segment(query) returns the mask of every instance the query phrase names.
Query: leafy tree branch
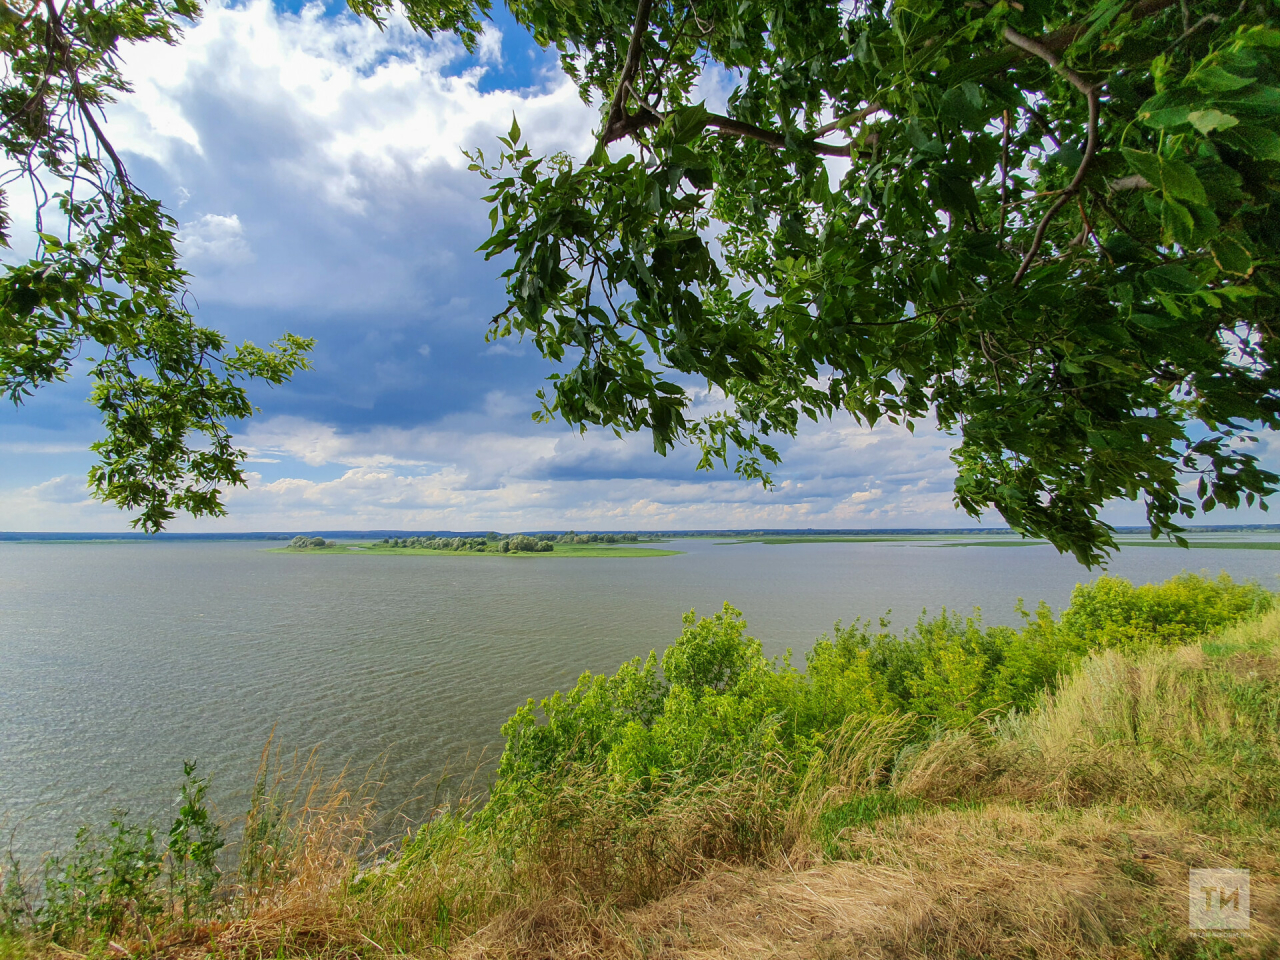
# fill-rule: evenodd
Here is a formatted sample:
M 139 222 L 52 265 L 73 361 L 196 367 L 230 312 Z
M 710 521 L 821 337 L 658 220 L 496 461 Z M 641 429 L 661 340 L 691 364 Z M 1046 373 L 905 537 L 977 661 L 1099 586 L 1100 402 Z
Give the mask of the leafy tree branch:
M 137 513 L 132 524 L 154 533 L 180 512 L 198 516 L 225 514 L 224 488 L 244 484 L 243 453 L 231 442 L 231 425 L 253 414 L 244 383 L 254 379 L 278 385 L 306 367 L 311 341 L 288 334 L 265 349 L 248 344 L 232 349 L 218 332 L 197 324 L 187 309 L 187 274 L 179 265 L 176 221 L 135 185 L 97 114 L 128 87 L 120 71 L 121 48 L 146 41 L 175 43 L 200 8 L 190 0 L 117 0 L 103 4 L 44 0 L 20 12 L 0 2 L 0 150 L 5 160 L 0 179 L 0 370 L 0 392 L 19 405 L 41 387 L 69 377 L 77 360 L 87 366 L 92 401 L 102 415 L 106 436 L 91 447 L 99 459 L 88 475 L 93 496 Z M 35 235 L 14 239 L 8 230 L 14 185 L 31 193 L 23 211 L 34 215 Z
M 794 435 L 802 420 L 849 414 L 866 425 L 932 420 L 955 436 L 956 504 L 978 517 L 994 509 L 1015 528 L 1096 564 L 1115 543 L 1099 511 L 1118 498 L 1144 503 L 1153 534 L 1179 538 L 1179 521 L 1222 506 L 1265 503 L 1280 478 L 1259 463 L 1253 443 L 1280 418 L 1276 325 L 1280 160 L 1280 34 L 1271 5 L 1159 0 L 1039 0 L 1018 4 L 791 4 L 784 0 L 558 4 L 528 0 L 509 7 L 539 42 L 554 46 L 586 99 L 604 104 L 599 148 L 587 164 L 536 156 L 515 124 L 494 161 L 475 151 L 473 168 L 489 181 L 494 227 L 484 252 L 503 259 L 509 300 L 491 335 L 525 335 L 564 371 L 553 374 L 540 416 L 651 434 L 657 451 L 683 441 L 700 446 L 704 468 L 721 462 L 768 484 L 774 434 Z M 736 81 L 723 115 L 698 102 L 698 82 L 711 71 Z M 827 167 L 823 155 L 848 157 L 848 172 Z

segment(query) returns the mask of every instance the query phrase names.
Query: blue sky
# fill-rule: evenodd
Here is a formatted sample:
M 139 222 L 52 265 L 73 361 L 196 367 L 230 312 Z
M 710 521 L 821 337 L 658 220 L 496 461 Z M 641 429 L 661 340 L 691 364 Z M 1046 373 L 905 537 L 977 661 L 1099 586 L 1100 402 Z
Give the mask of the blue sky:
M 313 369 L 286 387 L 253 392 L 262 413 L 241 427 L 238 441 L 251 454 L 249 489 L 231 492 L 228 519 L 174 522 L 174 530 L 658 528 L 951 526 L 971 522 L 951 505 L 950 439 L 924 427 L 914 436 L 884 424 L 869 432 L 844 419 L 808 426 L 797 440 L 781 445 L 785 461 L 770 492 L 721 473 L 698 473 L 689 450 L 658 458 L 644 436 L 621 441 L 599 430 L 582 437 L 562 426 L 531 423 L 535 390 L 553 368 L 526 345 L 484 342 L 488 318 L 505 303 L 497 267 L 473 252 L 488 234 L 482 180 L 466 170 L 462 148 L 493 149 L 515 114 L 536 151 L 586 153 L 596 117 L 546 54 L 501 13 L 474 57 L 449 38 L 427 41 L 393 20 L 383 32 L 334 8 L 254 2 L 210 5 L 179 47 L 137 47 L 126 57 L 135 92 L 109 112 L 109 129 L 137 178 L 181 220 L 184 255 L 202 321 L 237 339 L 266 343 L 285 330 L 318 339 Z M 23 408 L 0 410 L 0 530 L 124 530 L 129 517 L 86 498 L 87 445 L 100 435 L 84 379 L 44 389 Z M 1124 504 L 1108 513 L 1114 523 L 1141 522 L 1141 506 Z M 1258 522 L 1266 515 L 1243 512 L 1211 520 Z

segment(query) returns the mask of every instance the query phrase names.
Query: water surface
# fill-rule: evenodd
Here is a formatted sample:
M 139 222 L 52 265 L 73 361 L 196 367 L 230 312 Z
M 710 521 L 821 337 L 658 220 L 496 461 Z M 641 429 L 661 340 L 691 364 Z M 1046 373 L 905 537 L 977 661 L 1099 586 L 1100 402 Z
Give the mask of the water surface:
M 622 660 L 664 647 L 678 632 L 683 611 L 715 612 L 726 599 L 742 610 L 768 655 L 804 651 L 837 619 L 878 616 L 890 608 L 899 627 L 922 610 L 982 608 L 987 622 L 1015 623 L 1014 601 L 1044 599 L 1059 610 L 1087 571 L 1046 546 L 949 548 L 905 543 L 742 544 L 727 546 L 701 539 L 677 542 L 681 557 L 630 559 L 291 555 L 265 552 L 263 542 L 0 543 L 0 807 L 25 857 L 66 844 L 80 821 L 103 820 L 116 805 L 162 820 L 169 815 L 183 758 L 194 758 L 215 775 L 215 794 L 225 816 L 240 813 L 263 744 L 271 733 L 288 749 L 317 747 L 329 770 L 348 763 L 361 770 L 385 755 L 384 806 L 394 807 L 430 788 L 446 765 L 500 746 L 499 725 L 523 700 L 568 687 L 583 669 L 612 672 Z M 1184 569 L 1230 572 L 1275 586 L 1280 553 L 1267 551 L 1130 549 L 1115 559 L 1110 570 L 1139 582 L 1163 579 Z

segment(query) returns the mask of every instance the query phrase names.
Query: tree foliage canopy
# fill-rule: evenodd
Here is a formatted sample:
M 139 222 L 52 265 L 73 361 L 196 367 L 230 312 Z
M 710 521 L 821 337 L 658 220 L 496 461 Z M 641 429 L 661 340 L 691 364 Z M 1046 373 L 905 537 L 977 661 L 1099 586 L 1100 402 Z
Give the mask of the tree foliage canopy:
M 515 123 L 495 159 L 476 151 L 473 167 L 490 182 L 492 235 L 482 249 L 505 260 L 508 302 L 491 335 L 528 335 L 545 357 L 568 364 L 541 394 L 541 418 L 651 433 L 658 452 L 685 441 L 701 448 L 703 468 L 721 462 L 767 483 L 773 438 L 844 410 L 862 423 L 935 421 L 956 436 L 956 502 L 975 516 L 994 507 L 1016 528 L 1094 563 L 1115 543 L 1098 511 L 1116 497 L 1144 501 L 1153 535 L 1178 535 L 1178 519 L 1265 498 L 1280 481 L 1247 447 L 1280 418 L 1274 325 L 1280 219 L 1272 209 L 1280 166 L 1280 36 L 1274 3 L 1176 0 L 891 0 L 507 0 L 510 12 L 541 45 L 554 46 L 585 99 L 602 105 L 597 147 L 586 163 L 534 155 Z M 29 188 L 16 255 L 0 261 L 0 389 L 16 402 L 67 373 L 84 349 L 106 430 L 90 480 L 97 496 L 141 512 L 135 522 L 154 531 L 178 512 L 221 514 L 221 485 L 244 482 L 227 424 L 252 413 L 243 381 L 282 382 L 304 365 L 309 342 L 288 334 L 269 349 L 238 347 L 191 319 L 175 246 L 175 221 L 134 184 L 99 123 L 102 106 L 127 88 L 118 63 L 123 44 L 177 40 L 182 22 L 199 14 L 194 0 L 36 0 L 0 10 L 0 145 L 6 160 L 5 189 Z M 406 17 L 424 32 L 452 31 L 473 48 L 490 0 L 404 0 Z M 733 78 L 724 114 L 706 108 L 704 82 Z M 379 21 L 396 7 L 382 0 L 350 0 L 353 11 Z M 698 408 L 703 380 L 718 406 Z M 8 194 L 0 239 L 9 244 Z
M 99 458 L 88 477 L 95 497 L 138 512 L 133 524 L 153 533 L 182 510 L 194 516 L 224 514 L 222 486 L 243 483 L 243 452 L 235 448 L 228 425 L 254 413 L 243 383 L 254 378 L 278 385 L 304 366 L 311 341 L 287 334 L 266 349 L 247 343 L 233 349 L 219 332 L 196 324 L 187 308 L 186 273 L 179 267 L 175 221 L 158 202 L 135 185 L 103 129 L 102 107 L 128 88 L 120 69 L 122 47 L 144 41 L 177 42 L 182 24 L 200 12 L 194 0 L 34 0 L 12 6 L 0 0 L 0 150 L 5 160 L 0 184 L 0 392 L 18 405 L 42 385 L 67 378 L 77 360 L 86 363 L 92 383 L 91 401 L 102 414 L 106 436 L 92 446 Z
M 1280 37 L 1274 3 L 1104 0 L 821 2 L 814 0 L 509 0 L 508 8 L 540 44 L 554 45 L 585 99 L 602 104 L 597 148 L 586 163 L 534 155 L 514 123 L 496 159 L 475 152 L 473 168 L 490 181 L 492 235 L 483 250 L 507 257 L 507 307 L 494 321 L 493 336 L 528 335 L 545 357 L 568 364 L 541 395 L 541 417 L 650 433 L 660 453 L 681 440 L 699 445 L 704 468 L 720 461 L 767 483 L 773 437 L 845 410 L 862 423 L 913 423 L 929 417 L 956 436 L 956 502 L 974 516 L 994 507 L 1014 528 L 1095 563 L 1115 544 L 1098 511 L 1115 497 L 1144 501 L 1152 534 L 1178 536 L 1178 519 L 1266 497 L 1280 480 L 1247 447 L 1278 420 L 1275 323 L 1280 216 L 1273 208 L 1280 169 Z M 426 29 L 456 29 L 468 43 L 488 6 L 407 0 L 409 16 Z M 699 80 L 727 75 L 735 81 L 725 114 L 707 109 Z M 704 380 L 724 404 L 700 416 L 695 386 Z

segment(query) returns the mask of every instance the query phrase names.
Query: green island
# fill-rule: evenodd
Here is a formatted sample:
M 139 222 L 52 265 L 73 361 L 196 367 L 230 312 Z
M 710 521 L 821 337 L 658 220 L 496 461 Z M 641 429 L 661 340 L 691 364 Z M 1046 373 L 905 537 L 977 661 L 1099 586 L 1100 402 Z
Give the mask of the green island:
M 505 535 L 492 532 L 478 537 L 444 536 L 440 537 L 420 536 L 345 543 L 301 536 L 295 537 L 287 547 L 270 549 L 266 552 L 301 554 L 305 553 L 399 555 L 426 555 L 589 558 L 597 557 L 634 558 L 674 556 L 684 552 L 642 545 L 665 542 L 661 537 L 650 537 L 642 541 L 639 534 L 581 534 L 569 531 L 563 534 Z
M 68 850 L 33 872 L 9 868 L 0 891 L 1 958 L 380 958 L 727 957 L 1112 958 L 1116 960 L 1266 960 L 1280 946 L 1280 597 L 1255 584 L 1184 574 L 1159 585 L 1136 586 L 1110 575 L 1078 586 L 1059 617 L 1041 603 L 1014 629 L 952 614 L 922 619 L 895 634 L 884 620 L 838 623 L 798 663 L 764 657 L 741 613 L 728 604 L 709 618 L 688 613 L 669 647 L 517 710 L 501 729 L 507 745 L 497 761 L 446 787 L 432 815 L 389 842 L 379 833 L 376 788 L 266 755 L 241 818 L 232 824 L 213 817 L 193 763 L 184 766 L 179 813 L 167 832 L 120 814 L 108 825 L 83 827 Z M 1197 935 L 1187 925 L 1188 868 L 1228 866 L 1250 871 L 1254 899 L 1247 936 Z

